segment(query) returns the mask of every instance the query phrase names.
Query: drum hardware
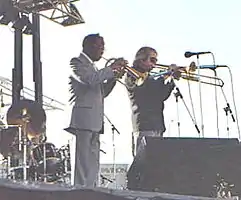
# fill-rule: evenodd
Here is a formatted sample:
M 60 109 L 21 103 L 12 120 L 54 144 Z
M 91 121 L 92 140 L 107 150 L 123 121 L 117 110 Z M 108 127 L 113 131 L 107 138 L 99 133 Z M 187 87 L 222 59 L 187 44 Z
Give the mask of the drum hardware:
M 27 128 L 26 130 L 27 126 L 27 125 L 30 121 L 29 122 L 30 118 L 30 117 L 26 108 L 25 107 L 22 111 L 22 121 L 24 122 L 23 129 L 23 135 L 22 139 L 23 143 L 23 180 L 26 181 L 27 179 Z M 18 145 L 21 146 L 21 145 L 22 144 Z
M 36 181 L 37 179 L 37 175 L 35 171 L 34 166 L 27 165 L 25 168 L 22 166 L 13 167 L 9 169 L 10 172 L 9 177 L 10 179 L 17 180 L 23 180 L 24 178 L 24 170 L 26 167 L 27 176 L 26 180 L 31 181 Z
M 20 147 L 18 148 L 21 153 L 22 149 L 22 133 L 21 126 L 18 126 L 18 135 L 19 145 L 18 146 Z
M 21 150 L 22 152 L 22 143 L 23 145 L 22 138 L 22 132 L 21 127 L 20 125 L 16 125 L 12 124 L 10 125 L 1 125 L 2 128 L 0 134 L 1 140 L 0 147 L 0 152 L 5 160 L 6 162 L 5 170 L 6 172 L 6 176 L 7 178 L 11 178 L 12 171 L 12 167 L 15 167 L 20 165 L 19 160 L 15 158 L 17 151 L 19 154 Z M 15 144 L 19 146 L 16 148 Z
M 38 145 L 32 146 L 34 145 L 26 146 L 31 150 L 27 152 L 26 161 L 27 159 L 26 165 L 24 165 L 23 158 L 23 152 L 14 152 L 8 156 L 5 160 L 5 178 L 18 181 L 38 181 L 48 183 L 50 184 L 59 183 L 69 184 L 70 182 L 71 167 L 70 160 L 70 156 L 69 145 L 66 145 L 58 149 L 51 143 L 46 142 Z M 24 149 L 22 146 L 22 150 Z
M 21 130 L 21 126 L 17 125 L 0 125 L 1 126 L 0 135 L 0 152 L 5 159 L 7 159 L 8 155 L 12 152 L 15 147 L 15 144 L 19 143 L 20 139 L 19 135 L 18 137 L 17 134 L 18 133 L 17 129 Z M 18 148 L 20 148 L 19 146 Z
M 7 178 L 10 178 L 11 170 L 11 158 L 9 155 L 7 158 Z
M 53 179 L 54 180 L 58 179 L 60 175 L 63 170 L 61 167 L 61 158 L 55 147 L 52 143 L 44 142 L 40 144 L 33 147 L 31 156 L 35 164 L 37 173 L 39 174 L 41 180 L 45 181 L 43 182 L 48 182 Z
M 45 135 L 45 116 L 40 108 L 40 115 L 42 120 L 38 121 L 38 114 L 33 102 L 29 101 L 19 101 L 21 102 L 12 105 L 7 114 L 7 123 L 13 125 L 4 125 L 4 128 L 0 130 L 0 152 L 6 160 L 5 173 L 6 178 L 15 180 L 28 181 L 43 181 L 49 183 L 67 183 L 66 177 L 70 176 L 70 160 L 69 147 L 68 144 L 62 157 L 53 144 L 46 142 L 47 139 Z
M 47 182 L 47 175 L 46 162 L 47 162 L 46 159 L 46 142 L 44 142 L 43 145 L 43 172 L 44 182 Z
M 31 100 L 25 99 L 21 100 L 17 102 L 12 104 L 7 113 L 7 123 L 10 124 L 16 124 L 17 127 L 18 125 L 18 150 L 22 156 L 23 179 L 25 182 L 27 179 L 27 167 L 28 169 L 27 162 L 28 160 L 27 155 L 30 151 L 31 142 L 34 139 L 38 138 L 45 132 L 46 128 L 46 116 L 45 112 L 42 107 L 39 103 Z M 11 147 L 13 143 L 13 140 L 11 140 Z M 11 164 L 7 167 L 11 169 Z M 7 153 L 11 153 L 9 149 Z
M 8 178 L 7 175 L 8 171 L 7 173 L 7 166 L 8 162 L 7 164 L 7 159 L 0 159 L 0 179 L 7 179 Z
M 62 170 L 61 175 L 62 178 L 64 183 L 70 183 L 71 169 L 70 152 L 70 145 L 68 144 L 63 146 L 58 150 L 60 151 L 58 151 L 61 158 L 61 166 Z

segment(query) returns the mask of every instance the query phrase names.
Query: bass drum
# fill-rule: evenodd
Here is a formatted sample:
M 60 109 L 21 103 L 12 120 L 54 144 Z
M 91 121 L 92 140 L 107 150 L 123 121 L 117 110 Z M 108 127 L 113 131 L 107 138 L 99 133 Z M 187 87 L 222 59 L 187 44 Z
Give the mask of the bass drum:
M 34 164 L 35 164 L 37 173 L 41 175 L 51 175 L 58 174 L 61 170 L 61 158 L 59 154 L 56 150 L 56 147 L 51 143 L 41 143 L 33 148 L 31 153 Z M 46 162 L 46 167 L 44 170 L 45 164 Z M 44 157 L 47 158 L 44 161 Z M 45 153 L 45 157 L 44 155 L 44 151 Z

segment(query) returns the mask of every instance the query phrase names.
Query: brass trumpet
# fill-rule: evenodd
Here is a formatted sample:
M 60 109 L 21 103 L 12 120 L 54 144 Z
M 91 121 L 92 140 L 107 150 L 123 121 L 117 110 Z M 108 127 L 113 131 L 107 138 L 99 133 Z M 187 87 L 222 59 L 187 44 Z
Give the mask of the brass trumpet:
M 127 73 L 132 76 L 135 80 L 135 84 L 138 86 L 140 86 L 145 80 L 148 76 L 148 73 L 142 73 L 132 68 L 127 65 L 124 65 L 122 70 L 116 74 L 118 75 L 116 76 L 117 80 L 121 78 L 125 73 Z M 117 58 L 113 58 L 107 59 L 103 57 L 102 58 L 107 61 L 105 65 L 105 67 L 108 67 L 110 63 L 116 61 Z
M 182 78 L 186 80 L 191 81 L 199 82 L 205 84 L 212 85 L 216 86 L 223 87 L 224 83 L 223 80 L 217 77 L 203 75 L 199 75 L 192 72 L 196 71 L 197 67 L 194 61 L 188 66 L 176 66 L 170 65 L 156 64 L 156 67 L 153 68 L 161 69 L 163 71 L 158 72 L 153 74 L 154 77 L 164 77 L 164 76 L 172 74 L 172 72 L 175 68 L 175 70 L 180 72 L 181 74 L 180 78 Z

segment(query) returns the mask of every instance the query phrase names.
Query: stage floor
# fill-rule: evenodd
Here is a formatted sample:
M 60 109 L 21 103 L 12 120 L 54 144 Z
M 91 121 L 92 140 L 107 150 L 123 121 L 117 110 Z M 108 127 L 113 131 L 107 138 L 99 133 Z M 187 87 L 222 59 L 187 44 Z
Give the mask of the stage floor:
M 74 200 L 89 200 L 122 200 L 126 199 L 145 200 L 165 200 L 163 199 L 172 200 L 208 200 L 221 199 L 219 198 L 213 198 L 193 196 L 181 195 L 153 192 L 145 192 L 139 191 L 121 190 L 111 189 L 96 187 L 98 188 L 86 188 L 79 186 L 72 186 L 64 184 L 51 184 L 39 182 L 26 182 L 15 181 L 4 179 L 0 179 L 0 200 L 13 200 L 27 198 L 37 200 L 39 199 L 44 200 L 50 200 L 54 199 L 63 200 L 61 199 L 69 200 L 67 199 Z M 231 198 L 237 200 L 237 197 L 236 197 Z

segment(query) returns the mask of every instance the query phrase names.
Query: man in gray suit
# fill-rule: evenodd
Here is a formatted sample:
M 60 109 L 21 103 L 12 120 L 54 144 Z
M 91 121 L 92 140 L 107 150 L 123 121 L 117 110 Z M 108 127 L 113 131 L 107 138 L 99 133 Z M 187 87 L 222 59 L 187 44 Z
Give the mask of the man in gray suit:
M 71 59 L 70 63 L 73 73 L 70 77 L 71 93 L 73 94 L 70 101 L 74 103 L 72 110 L 72 113 L 70 125 L 66 130 L 72 133 L 76 136 L 75 165 L 74 170 L 74 185 L 79 184 L 83 186 L 91 187 L 95 187 L 98 179 L 99 165 L 99 153 L 100 149 L 99 134 L 103 132 L 104 110 L 104 99 L 113 89 L 116 83 L 115 75 L 119 73 L 127 63 L 123 58 L 116 59 L 114 63 L 102 69 L 98 70 L 95 66 L 94 62 L 100 60 L 104 51 L 104 39 L 98 34 L 92 34 L 85 37 L 82 44 L 83 50 L 79 56 Z

